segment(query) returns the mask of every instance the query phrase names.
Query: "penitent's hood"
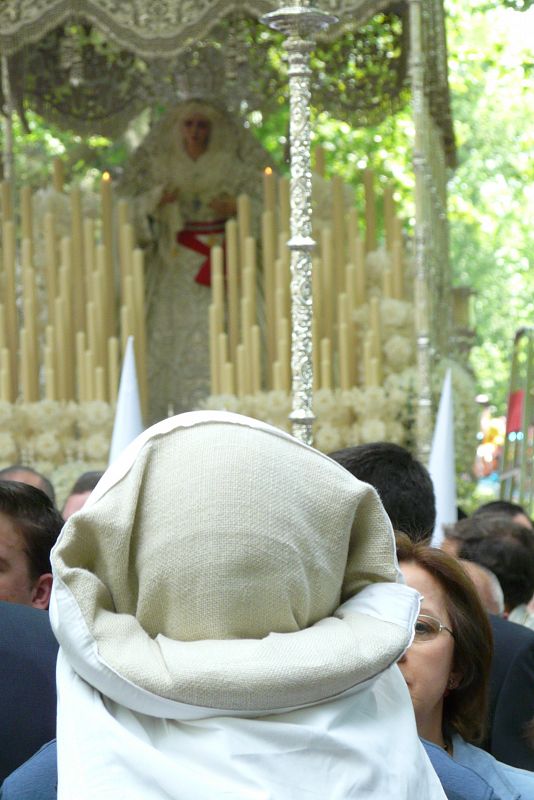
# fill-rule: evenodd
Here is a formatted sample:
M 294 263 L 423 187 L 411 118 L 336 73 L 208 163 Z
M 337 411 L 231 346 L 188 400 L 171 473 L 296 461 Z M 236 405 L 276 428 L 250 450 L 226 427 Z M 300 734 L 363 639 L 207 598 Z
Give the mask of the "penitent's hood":
M 254 420 L 221 412 L 197 412 L 169 419 L 144 432 L 105 474 L 87 505 L 69 519 L 53 552 L 54 587 L 50 618 L 60 643 L 58 745 L 60 800 L 177 798 L 181 800 L 223 797 L 278 800 L 367 797 L 444 797 L 418 741 L 409 696 L 395 662 L 410 643 L 420 596 L 400 582 L 392 530 L 375 491 L 323 455 L 274 428 Z

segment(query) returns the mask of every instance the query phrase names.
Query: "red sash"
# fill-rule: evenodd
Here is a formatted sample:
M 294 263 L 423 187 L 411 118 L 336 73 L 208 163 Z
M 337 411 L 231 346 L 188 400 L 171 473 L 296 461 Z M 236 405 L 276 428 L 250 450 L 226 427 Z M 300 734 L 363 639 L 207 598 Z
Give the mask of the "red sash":
M 206 257 L 195 277 L 195 281 L 202 285 L 211 286 L 211 246 L 201 241 L 198 237 L 211 234 L 220 234 L 225 232 L 225 219 L 205 222 L 187 222 L 182 230 L 178 232 L 176 239 L 179 244 L 190 249 Z

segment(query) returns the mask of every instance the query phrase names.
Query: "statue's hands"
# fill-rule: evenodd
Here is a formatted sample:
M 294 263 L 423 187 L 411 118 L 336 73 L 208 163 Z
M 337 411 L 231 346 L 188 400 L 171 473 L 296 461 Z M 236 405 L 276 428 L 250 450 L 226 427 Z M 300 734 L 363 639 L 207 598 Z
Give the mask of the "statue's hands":
M 162 194 L 162 195 L 158 204 L 160 207 L 172 203 L 177 202 L 179 195 L 178 189 L 165 189 Z
M 213 199 L 209 205 L 218 218 L 227 219 L 235 215 L 237 207 L 235 198 L 234 198 L 227 194 L 223 194 Z

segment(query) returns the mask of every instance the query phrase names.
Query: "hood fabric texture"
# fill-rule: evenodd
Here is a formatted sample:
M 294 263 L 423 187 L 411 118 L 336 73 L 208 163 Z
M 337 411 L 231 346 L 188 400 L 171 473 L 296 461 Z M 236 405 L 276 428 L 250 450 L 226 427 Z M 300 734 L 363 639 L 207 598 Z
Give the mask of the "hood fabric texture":
M 64 798 L 261 798 L 278 799 L 355 797 L 366 783 L 383 791 L 384 771 L 395 776 L 395 797 L 442 797 L 418 742 L 407 690 L 394 664 L 410 643 L 420 597 L 400 582 L 391 526 L 374 489 L 356 480 L 334 461 L 280 431 L 257 421 L 224 412 L 195 412 L 168 419 L 150 428 L 109 468 L 85 507 L 68 520 L 51 556 L 55 578 L 50 618 L 60 644 L 58 741 L 59 797 Z M 387 756 L 393 766 L 358 763 L 357 731 L 379 723 L 386 743 L 402 717 L 402 758 Z M 365 722 L 359 719 L 358 706 L 366 707 Z

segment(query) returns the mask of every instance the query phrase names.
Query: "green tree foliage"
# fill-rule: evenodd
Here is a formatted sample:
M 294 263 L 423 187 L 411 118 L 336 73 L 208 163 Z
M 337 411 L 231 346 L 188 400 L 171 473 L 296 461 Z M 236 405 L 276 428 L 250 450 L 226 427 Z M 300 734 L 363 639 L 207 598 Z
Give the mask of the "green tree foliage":
M 102 136 L 90 136 L 85 139 L 46 123 L 39 116 L 28 109 L 26 114 L 29 130 L 25 130 L 19 118 L 14 114 L 13 121 L 14 155 L 14 166 L 17 183 L 29 184 L 35 188 L 50 184 L 53 158 L 59 157 L 64 161 L 67 182 L 73 180 L 91 186 L 96 178 L 106 169 L 112 171 L 123 164 L 129 153 L 127 141 L 123 138 L 114 142 Z
M 534 220 L 534 193 L 532 189 L 534 174 L 534 125 L 532 39 L 527 33 L 534 28 L 534 12 L 520 15 L 501 7 L 478 11 L 460 0 L 450 1 L 449 8 L 450 77 L 460 163 L 450 184 L 451 255 L 456 282 L 472 286 L 475 291 L 474 318 L 477 334 L 471 358 L 482 391 L 488 394 L 501 413 L 505 411 L 509 377 L 512 341 L 516 328 L 534 321 L 534 277 L 532 273 L 532 227 Z

